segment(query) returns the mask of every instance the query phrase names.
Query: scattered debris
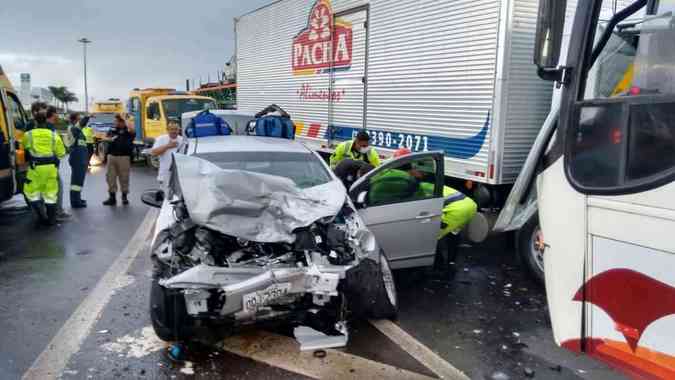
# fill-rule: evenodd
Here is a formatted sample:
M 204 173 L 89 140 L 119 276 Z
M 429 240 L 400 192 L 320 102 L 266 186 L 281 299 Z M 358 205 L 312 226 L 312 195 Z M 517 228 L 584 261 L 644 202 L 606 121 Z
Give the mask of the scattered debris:
M 64 370 L 63 373 L 65 375 L 70 375 L 74 376 L 78 374 L 78 371 L 76 370 Z
M 315 350 L 329 348 L 337 348 L 346 346 L 348 338 L 347 334 L 335 336 L 330 336 L 306 326 L 299 326 L 294 329 L 294 335 L 300 346 L 301 351 Z
M 496 371 L 491 374 L 488 379 L 493 380 L 510 380 L 510 377 L 505 373 L 500 371 Z
M 189 361 L 186 361 L 184 367 L 180 369 L 180 372 L 186 375 L 194 375 L 195 371 L 194 373 L 193 363 Z
M 520 333 L 516 332 L 512 332 L 512 335 L 517 338 L 520 337 Z
M 109 332 L 109 330 L 106 329 L 98 331 L 99 334 L 108 334 Z
M 477 329 L 473 330 L 473 333 L 476 334 L 481 334 L 482 332 L 482 330 L 480 329 Z
M 118 357 L 137 358 L 141 358 L 160 350 L 167 345 L 156 336 L 152 327 L 148 326 L 145 327 L 135 334 L 127 335 L 119 338 L 114 342 L 105 343 L 101 347 L 110 352 L 118 353 Z
M 549 367 L 551 370 L 558 372 L 561 372 L 562 370 L 562 369 L 561 365 L 557 365 Z
M 503 345 L 501 346 L 502 350 L 507 350 L 508 348 L 508 346 L 507 345 Z
M 525 367 L 524 370 L 524 374 L 529 378 L 533 378 L 535 374 L 535 371 L 532 369 L 528 367 Z

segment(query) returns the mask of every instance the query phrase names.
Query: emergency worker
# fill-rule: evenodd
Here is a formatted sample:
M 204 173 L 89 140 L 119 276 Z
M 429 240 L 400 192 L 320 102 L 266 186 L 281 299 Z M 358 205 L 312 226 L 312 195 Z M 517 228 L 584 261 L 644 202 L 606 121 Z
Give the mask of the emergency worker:
M 85 137 L 85 141 L 87 146 L 88 157 L 87 161 L 88 165 L 94 152 L 94 142 L 95 144 L 94 134 L 92 129 L 89 125 L 89 116 L 85 116 L 80 122 L 80 127 Z
M 354 160 L 360 160 L 368 163 L 374 167 L 380 166 L 380 160 L 377 151 L 369 145 L 370 137 L 368 133 L 364 130 L 360 130 L 352 141 L 346 141 L 338 145 L 330 158 L 330 167 L 334 170 L 341 161 L 347 158 Z
M 69 128 L 69 134 L 71 143 L 70 147 L 69 162 L 71 169 L 71 178 L 70 195 L 71 209 L 83 208 L 87 206 L 87 202 L 81 198 L 81 194 L 88 166 L 88 158 L 89 154 L 87 148 L 86 138 L 82 130 L 78 114 L 72 114 L 70 118 L 71 124 Z
M 56 225 L 57 202 L 59 189 L 58 184 L 58 161 L 66 155 L 65 147 L 59 135 L 48 127 L 46 114 L 39 112 L 35 116 L 33 129 L 23 134 L 22 144 L 26 152 L 26 157 L 29 164 L 29 168 L 23 190 L 28 202 L 42 224 Z
M 436 258 L 436 267 L 442 269 L 447 269 L 450 262 L 454 260 L 456 255 L 459 242 L 459 232 L 470 222 L 477 212 L 477 204 L 470 198 L 459 191 L 448 186 L 443 186 L 444 206 L 442 210 L 441 223 L 441 228 L 438 235 L 439 246 L 437 251 L 439 253 Z M 416 189 L 417 196 L 425 197 L 433 194 L 434 190 L 435 184 L 423 181 L 419 181 L 417 191 Z M 403 169 L 394 174 L 402 177 L 408 175 L 419 180 L 423 177 L 422 173 L 416 169 L 411 165 L 405 174 Z M 410 150 L 406 148 L 401 148 L 395 152 L 393 157 L 396 158 L 410 154 Z

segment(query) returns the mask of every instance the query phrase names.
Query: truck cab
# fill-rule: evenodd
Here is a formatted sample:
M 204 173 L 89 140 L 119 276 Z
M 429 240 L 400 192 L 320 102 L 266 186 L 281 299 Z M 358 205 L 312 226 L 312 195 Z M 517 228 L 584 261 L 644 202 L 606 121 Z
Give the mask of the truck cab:
M 180 123 L 183 112 L 200 111 L 207 107 L 216 108 L 216 104 L 215 100 L 209 97 L 193 95 L 181 92 L 177 92 L 172 89 L 151 89 L 135 90 L 131 92 L 127 106 L 130 121 L 135 127 L 138 144 L 147 146 L 153 144 L 155 138 L 165 133 L 169 119 Z
M 11 198 L 16 194 L 20 192 L 27 168 L 24 151 L 19 144 L 28 123 L 28 117 L 21 104 L 17 93 L 14 89 L 0 66 L 0 203 Z

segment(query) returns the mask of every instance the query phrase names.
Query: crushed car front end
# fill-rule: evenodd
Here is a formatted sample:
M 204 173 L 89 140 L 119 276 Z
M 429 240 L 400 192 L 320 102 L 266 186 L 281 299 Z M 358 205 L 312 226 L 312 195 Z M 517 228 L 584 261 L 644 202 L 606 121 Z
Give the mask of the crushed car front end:
M 306 189 L 299 189 L 283 178 L 240 171 L 223 170 L 198 157 L 176 156 L 172 186 L 171 202 L 165 202 L 160 213 L 152 249 L 155 268 L 151 298 L 151 317 L 158 336 L 166 341 L 186 340 L 214 342 L 247 326 L 283 323 L 309 326 L 330 335 L 344 333 L 349 312 L 368 309 L 360 295 L 372 299 L 361 281 L 353 280 L 354 276 L 358 277 L 364 262 L 376 263 L 381 259 L 378 245 L 349 200 L 340 182 L 333 181 Z

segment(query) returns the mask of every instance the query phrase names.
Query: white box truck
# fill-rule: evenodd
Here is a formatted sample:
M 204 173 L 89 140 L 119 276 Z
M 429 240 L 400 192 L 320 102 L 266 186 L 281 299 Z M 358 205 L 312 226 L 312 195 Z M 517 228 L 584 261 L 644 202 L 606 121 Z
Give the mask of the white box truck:
M 445 153 L 445 170 L 448 182 L 477 200 L 483 210 L 501 209 L 550 110 L 553 86 L 539 77 L 532 58 L 539 0 L 279 0 L 235 19 L 237 78 L 237 107 L 240 112 L 254 113 L 273 103 L 290 113 L 297 127 L 297 137 L 320 151 L 328 153 L 336 143 L 349 139 L 363 127 L 371 134 L 371 142 L 384 156 L 403 146 L 415 151 L 440 150 Z M 518 249 L 532 273 L 543 281 L 543 253 L 534 249 L 538 228 L 535 203 L 519 224 Z M 484 237 L 490 223 L 479 218 L 484 226 L 477 235 Z M 532 194 L 524 194 L 522 202 L 534 201 Z M 575 5 L 571 0 L 568 9 L 572 13 Z M 548 122 L 556 122 L 553 114 Z

